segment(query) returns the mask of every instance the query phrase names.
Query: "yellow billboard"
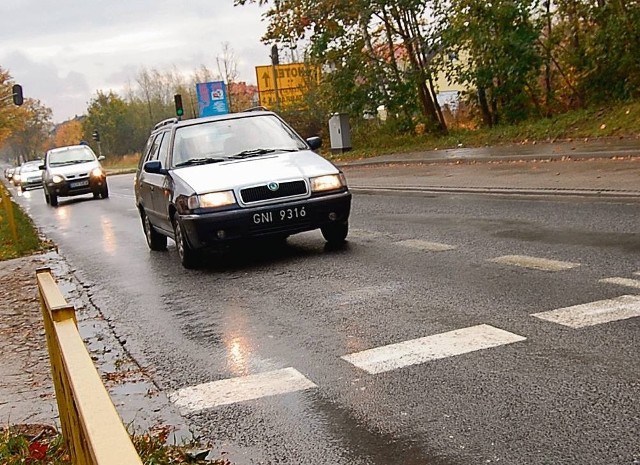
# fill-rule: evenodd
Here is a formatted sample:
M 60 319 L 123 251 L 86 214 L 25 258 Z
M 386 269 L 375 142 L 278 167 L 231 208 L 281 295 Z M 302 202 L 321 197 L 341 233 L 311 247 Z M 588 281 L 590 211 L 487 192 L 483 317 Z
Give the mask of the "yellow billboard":
M 303 95 L 308 91 L 311 83 L 318 83 L 320 76 L 320 71 L 318 67 L 308 65 L 304 63 L 295 63 L 291 64 L 256 66 L 256 75 L 260 99 L 260 104 L 267 107 L 280 105 L 286 106 L 302 99 Z

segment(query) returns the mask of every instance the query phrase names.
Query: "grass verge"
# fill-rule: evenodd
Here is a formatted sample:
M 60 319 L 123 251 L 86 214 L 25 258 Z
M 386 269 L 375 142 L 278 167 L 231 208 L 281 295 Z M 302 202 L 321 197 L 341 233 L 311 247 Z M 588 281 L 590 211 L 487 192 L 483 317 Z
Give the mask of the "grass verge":
M 526 121 L 516 125 L 506 125 L 472 130 L 468 129 L 450 129 L 447 135 L 439 136 L 428 134 L 401 133 L 392 127 L 387 127 L 376 120 L 367 121 L 352 128 L 353 150 L 330 158 L 334 160 L 349 160 L 366 158 L 387 154 L 464 147 L 477 147 L 529 143 L 565 141 L 583 139 L 622 138 L 632 137 L 636 138 L 640 136 L 640 102 L 628 102 L 605 108 L 601 107 L 577 110 L 552 117 Z M 323 150 L 326 156 L 330 150 L 329 144 L 324 144 Z
M 51 244 L 42 240 L 39 235 L 31 220 L 17 204 L 13 201 L 9 192 L 4 184 L 0 183 L 0 261 L 16 258 L 36 253 L 42 251 L 51 247 Z

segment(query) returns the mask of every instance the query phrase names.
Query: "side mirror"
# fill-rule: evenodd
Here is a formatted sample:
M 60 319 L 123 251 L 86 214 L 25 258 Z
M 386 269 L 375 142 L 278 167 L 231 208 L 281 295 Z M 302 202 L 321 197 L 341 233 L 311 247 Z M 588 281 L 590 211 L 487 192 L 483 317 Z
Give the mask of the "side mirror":
M 45 165 L 43 164 L 38 166 L 39 170 L 43 170 L 45 169 Z
M 98 161 L 102 161 L 106 159 L 107 158 L 103 155 L 101 155 L 98 157 Z
M 169 174 L 167 170 L 162 168 L 162 164 L 160 161 L 156 160 L 146 162 L 143 166 L 144 173 L 145 172 L 155 174 L 165 174 L 163 175 Z
M 311 150 L 316 150 L 320 148 L 322 144 L 322 140 L 321 138 L 317 136 L 313 136 L 306 139 L 306 141 L 309 146 Z

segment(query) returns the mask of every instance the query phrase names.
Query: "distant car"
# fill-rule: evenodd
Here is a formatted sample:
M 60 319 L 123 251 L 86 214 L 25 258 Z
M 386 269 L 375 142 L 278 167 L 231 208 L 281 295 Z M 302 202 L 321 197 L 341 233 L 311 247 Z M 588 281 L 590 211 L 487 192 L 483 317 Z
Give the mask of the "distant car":
M 20 173 L 21 166 L 17 166 L 14 170 L 14 172 L 11 180 L 12 184 L 16 187 L 19 187 L 21 178 Z
M 34 160 L 23 163 L 20 167 L 19 176 L 19 186 L 21 191 L 24 192 L 30 188 L 40 187 L 43 186 L 41 164 L 42 166 L 42 160 Z
M 15 171 L 15 168 L 13 167 L 9 167 L 5 169 L 4 174 L 6 179 L 10 181 L 12 181 L 13 175 Z
M 61 147 L 47 151 L 43 166 L 43 178 L 45 199 L 47 203 L 54 207 L 58 205 L 58 198 L 92 193 L 94 198 L 108 198 L 109 194 L 106 173 L 99 162 L 105 157 L 98 158 L 88 145 L 77 145 L 73 146 Z
M 270 237 L 285 238 L 290 235 L 319 228 L 327 242 L 335 244 L 343 243 L 348 233 L 351 198 L 344 175 L 330 162 L 313 151 L 321 146 L 320 137 L 311 137 L 305 141 L 283 120 L 273 112 L 259 110 L 181 121 L 174 118 L 158 123 L 150 135 L 138 167 L 135 180 L 135 197 L 147 242 L 151 250 L 166 249 L 167 237 L 175 240 L 180 261 L 187 268 L 195 266 L 200 250 L 247 238 Z

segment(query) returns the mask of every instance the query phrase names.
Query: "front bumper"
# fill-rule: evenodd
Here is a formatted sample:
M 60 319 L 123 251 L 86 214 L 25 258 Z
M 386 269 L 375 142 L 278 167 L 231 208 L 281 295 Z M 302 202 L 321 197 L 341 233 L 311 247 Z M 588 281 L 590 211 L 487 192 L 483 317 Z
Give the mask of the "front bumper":
M 99 192 L 106 183 L 106 176 L 101 176 L 99 177 L 87 177 L 70 180 L 66 180 L 61 183 L 55 183 L 49 182 L 46 184 L 48 193 L 63 197 L 79 195 Z
M 343 223 L 347 221 L 350 213 L 351 193 L 345 192 L 306 199 L 264 206 L 239 209 L 235 210 L 194 215 L 179 215 L 187 239 L 193 248 L 200 248 L 218 245 L 227 242 L 250 238 L 254 238 L 274 236 L 284 236 L 306 231 L 314 230 L 333 223 Z
M 31 188 L 40 187 L 43 185 L 42 178 L 38 178 L 30 179 L 27 178 L 22 180 L 20 185 L 24 190 Z

